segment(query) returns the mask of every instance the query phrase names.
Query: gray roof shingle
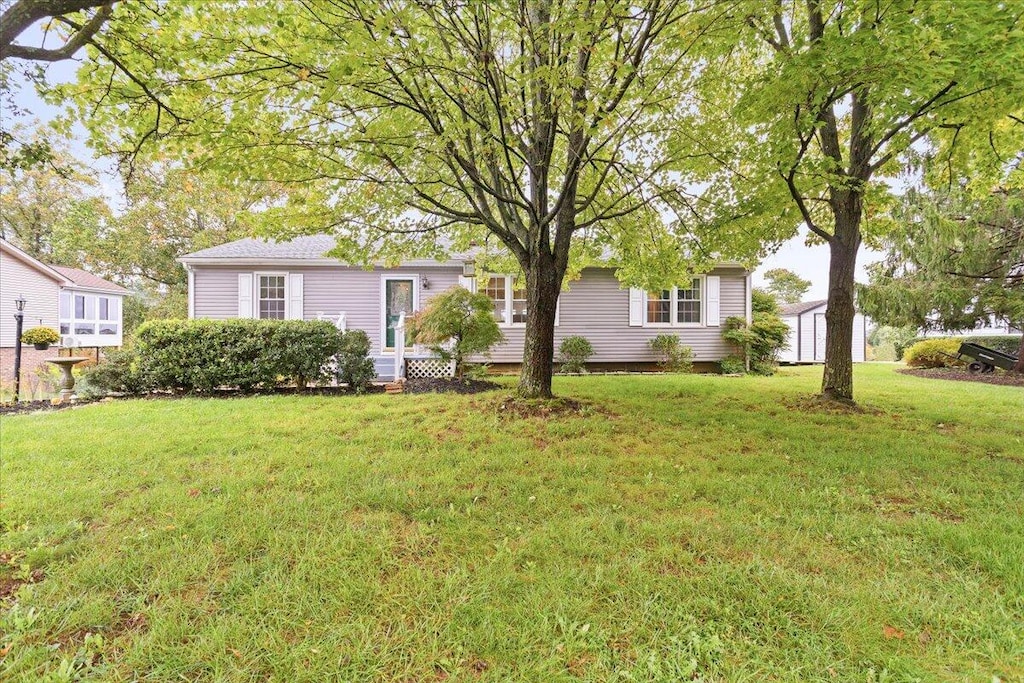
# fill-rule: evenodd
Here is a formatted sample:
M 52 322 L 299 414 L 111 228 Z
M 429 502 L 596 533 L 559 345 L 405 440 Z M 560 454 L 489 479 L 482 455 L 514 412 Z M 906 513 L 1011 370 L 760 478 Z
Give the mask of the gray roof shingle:
M 806 312 L 814 309 L 826 304 L 828 300 L 813 300 L 815 301 L 801 302 L 780 307 L 780 315 L 785 316 L 800 315 Z
M 325 253 L 335 247 L 335 239 L 329 235 L 315 235 L 299 237 L 288 241 L 278 242 L 256 238 L 247 238 L 212 247 L 188 254 L 181 258 L 260 258 L 283 259 L 317 259 L 324 258 Z

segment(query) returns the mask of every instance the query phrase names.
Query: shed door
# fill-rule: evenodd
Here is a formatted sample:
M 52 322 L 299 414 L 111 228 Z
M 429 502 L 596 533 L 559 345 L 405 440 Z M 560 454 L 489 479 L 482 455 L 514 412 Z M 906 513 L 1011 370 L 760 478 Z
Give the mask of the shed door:
M 814 361 L 825 361 L 826 322 L 824 313 L 814 313 Z

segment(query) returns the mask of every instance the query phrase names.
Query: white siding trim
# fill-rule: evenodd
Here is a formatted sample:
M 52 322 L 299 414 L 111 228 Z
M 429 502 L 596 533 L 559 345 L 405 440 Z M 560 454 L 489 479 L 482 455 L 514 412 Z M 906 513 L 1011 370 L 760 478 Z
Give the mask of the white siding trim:
M 458 285 L 466 289 L 471 292 L 476 292 L 476 278 L 471 276 L 465 276 L 463 275 L 458 277 Z
M 408 274 L 381 274 L 380 299 L 378 314 L 380 326 L 380 354 L 391 356 L 395 353 L 394 349 L 388 349 L 386 346 L 386 331 L 387 327 L 386 312 L 386 283 L 390 280 L 411 280 L 413 283 L 413 314 L 421 309 L 419 304 L 420 298 L 419 292 L 421 279 L 419 273 L 412 273 Z
M 304 319 L 303 275 L 300 273 L 290 273 L 287 277 L 287 286 L 286 299 L 287 303 L 286 314 L 286 319 L 291 319 L 300 320 Z
M 748 272 L 745 278 L 745 293 L 746 297 L 745 304 L 745 317 L 748 325 L 752 324 L 752 274 Z
M 254 273 L 238 273 L 238 318 L 251 318 L 255 317 L 253 304 L 254 296 Z

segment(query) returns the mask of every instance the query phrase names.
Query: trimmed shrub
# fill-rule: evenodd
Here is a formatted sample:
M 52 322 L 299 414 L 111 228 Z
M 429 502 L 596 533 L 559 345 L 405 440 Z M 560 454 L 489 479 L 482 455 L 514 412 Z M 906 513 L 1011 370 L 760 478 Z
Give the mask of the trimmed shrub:
M 972 342 L 1016 357 L 1019 351 L 1022 338 L 1022 335 L 980 335 L 976 336 L 959 337 L 955 338 L 949 337 L 942 339 L 955 339 L 959 342 Z M 904 350 L 917 343 L 937 339 L 934 337 L 916 337 L 909 340 L 905 345 Z M 897 358 L 903 358 L 902 352 Z
M 559 347 L 559 358 L 561 365 L 561 371 L 567 373 L 582 373 L 586 371 L 586 364 L 588 360 L 594 353 L 593 345 L 584 336 L 571 336 L 563 339 Z
M 955 358 L 962 340 L 951 338 L 932 338 L 912 344 L 904 353 L 903 359 L 908 366 L 920 368 L 938 368 L 962 366 L 964 363 Z
M 363 330 L 352 330 L 344 333 L 341 337 L 337 362 L 337 373 L 338 381 L 347 384 L 349 388 L 358 393 L 364 392 L 376 375 L 374 364 L 369 355 L 371 343 L 367 335 Z
M 494 345 L 502 340 L 503 336 L 494 317 L 491 299 L 485 293 L 474 293 L 457 285 L 433 297 L 422 311 L 408 319 L 409 337 L 417 343 L 428 345 L 431 351 L 444 360 L 454 360 L 456 365 L 456 376 L 462 379 L 465 369 L 465 357 L 486 352 Z
M 236 320 L 161 320 L 144 323 L 137 330 L 134 346 L 129 350 L 108 354 L 108 360 L 93 371 L 88 382 L 109 391 L 136 393 L 151 390 L 172 390 L 192 392 L 209 392 L 220 387 L 234 387 L 246 391 L 271 388 L 293 383 L 301 389 L 311 383 L 324 384 L 332 378 L 332 361 L 341 352 L 342 334 L 328 321 Z
M 690 373 L 693 368 L 693 350 L 687 346 L 683 346 L 678 336 L 671 334 L 660 334 L 649 341 L 649 346 L 659 357 L 658 365 L 664 372 L 679 373 Z
M 76 392 L 83 397 L 97 397 L 111 393 L 138 394 L 150 390 L 140 370 L 138 355 L 133 347 L 125 347 L 120 350 L 104 351 L 104 360 L 100 363 L 82 370 L 81 379 L 85 387 L 80 387 L 76 382 Z

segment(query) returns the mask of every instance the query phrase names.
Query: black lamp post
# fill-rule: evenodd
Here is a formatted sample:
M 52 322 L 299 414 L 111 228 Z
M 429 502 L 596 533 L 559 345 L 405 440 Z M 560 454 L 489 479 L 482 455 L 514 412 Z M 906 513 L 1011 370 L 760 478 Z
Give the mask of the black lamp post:
M 14 402 L 18 403 L 20 395 L 21 346 L 21 341 L 24 311 L 26 301 L 24 297 L 20 295 L 15 301 L 16 309 L 14 316 L 16 324 L 14 359 Z

